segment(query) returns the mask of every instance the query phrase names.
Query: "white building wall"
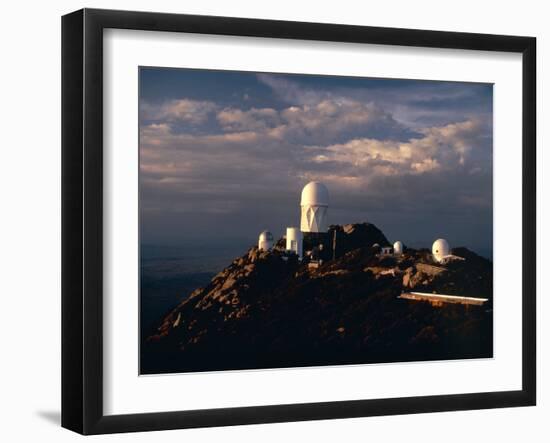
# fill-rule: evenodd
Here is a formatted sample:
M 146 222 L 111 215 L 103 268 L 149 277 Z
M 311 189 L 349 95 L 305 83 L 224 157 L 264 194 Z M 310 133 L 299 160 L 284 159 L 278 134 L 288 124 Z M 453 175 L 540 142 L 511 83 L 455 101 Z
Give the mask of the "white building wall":
M 266 231 L 263 231 L 259 236 L 258 245 L 258 249 L 260 250 L 267 251 L 272 249 L 273 247 L 273 236 L 270 232 Z
M 329 202 L 329 195 L 327 187 L 322 182 L 312 181 L 307 184 L 302 190 L 300 203 L 301 209 L 301 217 L 300 228 L 302 232 L 323 233 L 328 231 L 327 215 Z
M 437 239 L 433 244 L 432 249 L 432 253 L 433 257 L 436 262 L 443 262 L 444 258 L 450 254 L 450 247 L 448 242 L 444 239 Z
M 291 251 L 297 254 L 301 259 L 303 252 L 303 239 L 302 232 L 296 227 L 287 227 L 286 234 L 286 250 Z
M 403 245 L 401 241 L 396 241 L 393 246 L 394 254 L 397 255 L 401 255 L 403 252 Z
M 328 206 L 324 206 L 302 205 L 301 208 L 301 223 L 300 228 L 302 232 L 328 232 L 328 216 L 327 218 Z

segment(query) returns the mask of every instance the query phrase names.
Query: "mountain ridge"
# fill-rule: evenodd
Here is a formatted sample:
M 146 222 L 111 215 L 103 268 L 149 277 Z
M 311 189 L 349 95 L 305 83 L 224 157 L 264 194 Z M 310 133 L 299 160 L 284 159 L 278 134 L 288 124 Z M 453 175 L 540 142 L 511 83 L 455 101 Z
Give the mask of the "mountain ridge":
M 261 251 L 254 246 L 213 277 L 209 284 L 194 291 L 165 316 L 142 344 L 141 373 L 177 372 L 348 364 L 463 358 L 492 357 L 492 263 L 465 248 L 453 248 L 454 255 L 464 258 L 444 265 L 434 263 L 428 250 L 406 249 L 402 256 L 380 255 L 374 245 L 386 246 L 390 243 L 377 227 L 369 223 L 330 226 L 328 239 L 336 233 L 336 250 L 325 249 L 326 260 L 319 267 L 313 268 L 284 252 L 284 238 L 277 241 L 272 251 Z M 397 298 L 405 290 L 443 293 L 488 298 L 489 302 L 483 308 L 458 305 L 433 306 L 426 302 L 408 301 Z

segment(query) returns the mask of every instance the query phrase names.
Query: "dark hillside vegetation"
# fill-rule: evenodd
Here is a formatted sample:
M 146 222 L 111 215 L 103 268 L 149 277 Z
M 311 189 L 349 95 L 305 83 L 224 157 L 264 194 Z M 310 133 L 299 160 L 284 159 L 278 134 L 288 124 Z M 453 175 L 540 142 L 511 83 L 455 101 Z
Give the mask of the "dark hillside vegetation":
M 285 257 L 282 240 L 271 252 L 259 251 L 255 246 L 218 274 L 204 287 L 196 290 L 186 297 L 151 330 L 141 348 L 141 373 L 155 373 L 350 364 L 492 357 L 492 263 L 463 247 L 452 250 L 455 255 L 466 258 L 443 265 L 434 264 L 428 252 L 409 249 L 400 257 L 378 255 L 372 246 L 375 242 L 383 246 L 389 244 L 383 233 L 373 225 L 366 223 L 331 227 L 338 235 L 336 257 L 314 269 L 292 257 Z M 427 302 L 404 300 L 397 297 L 405 290 L 488 298 L 489 302 L 482 306 L 446 304 L 436 308 Z

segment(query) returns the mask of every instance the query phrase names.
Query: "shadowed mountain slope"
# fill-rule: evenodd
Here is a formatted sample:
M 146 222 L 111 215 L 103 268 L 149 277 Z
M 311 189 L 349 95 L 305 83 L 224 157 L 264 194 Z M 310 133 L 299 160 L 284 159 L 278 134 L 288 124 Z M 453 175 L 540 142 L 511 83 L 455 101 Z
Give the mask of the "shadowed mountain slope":
M 492 357 L 492 263 L 464 248 L 455 248 L 452 253 L 466 259 L 453 261 L 445 265 L 434 264 L 429 251 L 407 249 L 400 257 L 378 255 L 372 244 L 390 245 L 383 233 L 371 223 L 330 227 L 327 239 L 332 240 L 336 230 L 336 258 L 325 260 L 321 266 L 313 268 L 284 253 L 284 242 L 280 239 L 273 251 L 259 251 L 255 246 L 214 277 L 209 284 L 196 290 L 161 320 L 141 346 L 141 373 L 154 373 L 306 366 L 488 357 Z M 427 302 L 398 299 L 401 291 L 413 291 L 488 298 L 489 302 L 482 306 L 451 304 L 435 307 Z M 334 253 L 330 248 L 324 252 L 332 258 Z

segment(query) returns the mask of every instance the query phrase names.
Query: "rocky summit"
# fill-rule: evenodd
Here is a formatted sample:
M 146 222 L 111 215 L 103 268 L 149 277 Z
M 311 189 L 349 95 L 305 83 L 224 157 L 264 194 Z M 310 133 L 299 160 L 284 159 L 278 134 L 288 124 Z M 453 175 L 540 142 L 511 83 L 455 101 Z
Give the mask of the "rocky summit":
M 320 266 L 314 267 L 284 252 L 284 239 L 279 240 L 271 251 L 260 251 L 254 246 L 213 278 L 209 284 L 189 294 L 182 294 L 182 301 L 160 321 L 158 327 L 147 336 L 141 348 L 141 374 L 155 373 L 289 367 L 492 357 L 492 262 L 465 248 L 455 248 L 452 252 L 458 259 L 442 264 L 435 263 L 429 251 L 406 248 L 402 256 L 382 255 L 372 245 L 388 246 L 389 242 L 381 231 L 371 223 L 330 226 L 327 239 L 336 238 L 334 245 L 325 249 L 325 257 Z M 399 296 L 405 291 L 413 291 L 489 299 L 481 307 L 455 303 L 432 304 L 426 301 L 405 300 Z

